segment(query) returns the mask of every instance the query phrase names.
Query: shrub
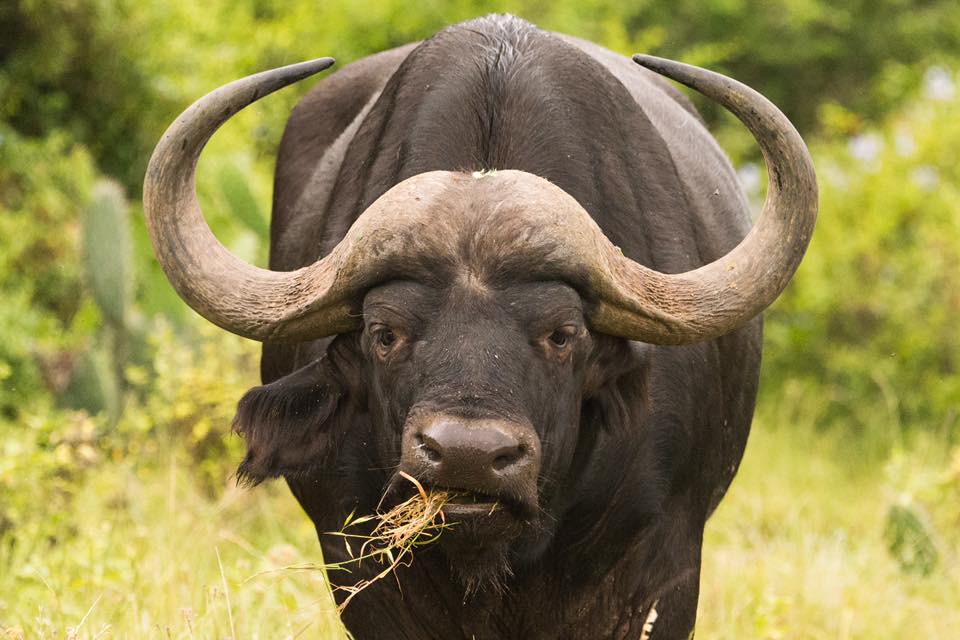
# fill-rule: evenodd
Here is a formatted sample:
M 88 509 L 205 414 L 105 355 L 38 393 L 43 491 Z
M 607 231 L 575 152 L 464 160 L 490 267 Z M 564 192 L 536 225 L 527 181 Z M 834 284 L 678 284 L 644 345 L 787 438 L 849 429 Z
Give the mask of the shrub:
M 823 403 L 825 422 L 862 430 L 877 430 L 876 415 L 885 415 L 896 428 L 955 428 L 960 385 L 960 333 L 956 330 L 960 306 L 960 170 L 955 154 L 960 145 L 960 97 L 949 89 L 952 75 L 940 69 L 931 75 L 940 79 L 902 112 L 889 117 L 880 127 L 848 140 L 842 138 L 818 147 L 814 155 L 821 185 L 821 213 L 810 249 L 793 283 L 768 314 L 766 364 L 768 388 L 793 379 L 802 381 L 812 403 Z
M 3 300 L 0 310 L 0 412 L 11 418 L 39 395 L 61 392 L 69 382 L 76 357 L 89 334 L 99 322 L 96 311 L 81 293 L 82 271 L 79 257 L 80 211 L 87 199 L 94 175 L 93 164 L 87 152 L 63 135 L 55 134 L 41 140 L 23 138 L 0 123 L 0 250 L 0 296 Z

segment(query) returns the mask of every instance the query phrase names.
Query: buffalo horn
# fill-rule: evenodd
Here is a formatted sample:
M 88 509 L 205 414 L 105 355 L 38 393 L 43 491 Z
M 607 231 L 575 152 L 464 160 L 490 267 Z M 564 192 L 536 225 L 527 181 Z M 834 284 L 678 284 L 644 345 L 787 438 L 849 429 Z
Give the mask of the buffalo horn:
M 234 256 L 217 240 L 204 220 L 195 192 L 195 170 L 200 153 L 214 132 L 235 113 L 269 93 L 328 68 L 334 61 L 328 57 L 262 72 L 227 84 L 194 102 L 166 131 L 151 156 L 144 184 L 144 208 L 148 230 L 159 262 L 179 295 L 199 314 L 226 330 L 258 341 L 298 341 L 356 330 L 361 321 L 354 308 L 356 293 L 372 286 L 397 263 L 401 264 L 419 249 L 407 240 L 405 232 L 427 223 L 401 206 L 397 211 L 396 199 L 408 202 L 431 191 L 428 184 L 400 186 L 391 191 L 396 197 L 373 205 L 356 221 L 344 239 L 328 255 L 309 266 L 294 271 L 280 272 L 258 268 Z
M 718 337 L 741 326 L 771 304 L 785 287 L 798 266 L 810 240 L 818 209 L 818 190 L 812 162 L 803 140 L 784 114 L 759 93 L 732 79 L 700 68 L 652 56 L 635 55 L 634 62 L 688 86 L 725 107 L 739 118 L 757 140 L 767 165 L 768 179 L 767 197 L 758 221 L 741 243 L 723 257 L 697 269 L 679 274 L 665 274 L 648 269 L 618 254 L 612 246 L 606 260 L 593 262 L 603 267 L 591 276 L 599 301 L 591 315 L 592 327 L 600 332 L 658 344 L 683 344 Z

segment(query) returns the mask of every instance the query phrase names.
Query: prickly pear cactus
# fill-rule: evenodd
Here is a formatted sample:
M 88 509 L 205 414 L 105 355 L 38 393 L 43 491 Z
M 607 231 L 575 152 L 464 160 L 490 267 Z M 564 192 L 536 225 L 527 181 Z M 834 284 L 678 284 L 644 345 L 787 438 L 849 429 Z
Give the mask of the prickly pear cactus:
M 129 322 L 134 293 L 134 278 L 132 237 L 127 203 L 122 189 L 119 184 L 108 180 L 100 180 L 94 187 L 84 220 L 83 239 L 87 278 L 95 300 L 101 311 L 107 324 L 119 331 L 124 331 Z
M 103 318 L 103 327 L 83 357 L 67 395 L 70 403 L 93 413 L 104 411 L 112 424 L 120 417 L 125 387 L 124 370 L 130 357 L 131 345 L 135 343 L 133 310 L 135 286 L 133 243 L 128 204 L 120 185 L 110 180 L 101 180 L 94 187 L 83 221 L 83 239 L 85 278 Z

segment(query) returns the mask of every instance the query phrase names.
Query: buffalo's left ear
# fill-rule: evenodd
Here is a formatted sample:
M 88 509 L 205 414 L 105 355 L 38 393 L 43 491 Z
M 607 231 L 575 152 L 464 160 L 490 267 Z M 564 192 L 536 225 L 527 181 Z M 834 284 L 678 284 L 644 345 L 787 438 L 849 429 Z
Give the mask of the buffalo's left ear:
M 334 432 L 333 423 L 344 401 L 346 387 L 327 354 L 298 370 L 271 383 L 253 388 L 240 400 L 232 428 L 246 439 L 248 451 L 237 472 L 240 481 L 256 484 L 268 478 L 297 476 L 307 473 L 321 465 L 330 453 Z

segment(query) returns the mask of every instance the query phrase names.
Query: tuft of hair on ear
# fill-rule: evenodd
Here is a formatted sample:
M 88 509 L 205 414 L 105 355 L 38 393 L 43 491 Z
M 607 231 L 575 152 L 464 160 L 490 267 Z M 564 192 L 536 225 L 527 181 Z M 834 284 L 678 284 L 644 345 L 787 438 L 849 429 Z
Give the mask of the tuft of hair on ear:
M 621 339 L 605 336 L 597 340 L 585 387 L 584 417 L 588 422 L 614 433 L 624 433 L 640 420 L 648 407 L 647 376 L 649 365 L 647 345 Z
M 240 399 L 232 428 L 247 441 L 247 453 L 237 472 L 238 483 L 251 486 L 276 477 L 295 477 L 307 474 L 321 465 L 330 453 L 331 423 L 344 396 L 344 389 L 334 369 L 325 356 L 304 367 L 271 383 L 253 388 Z

